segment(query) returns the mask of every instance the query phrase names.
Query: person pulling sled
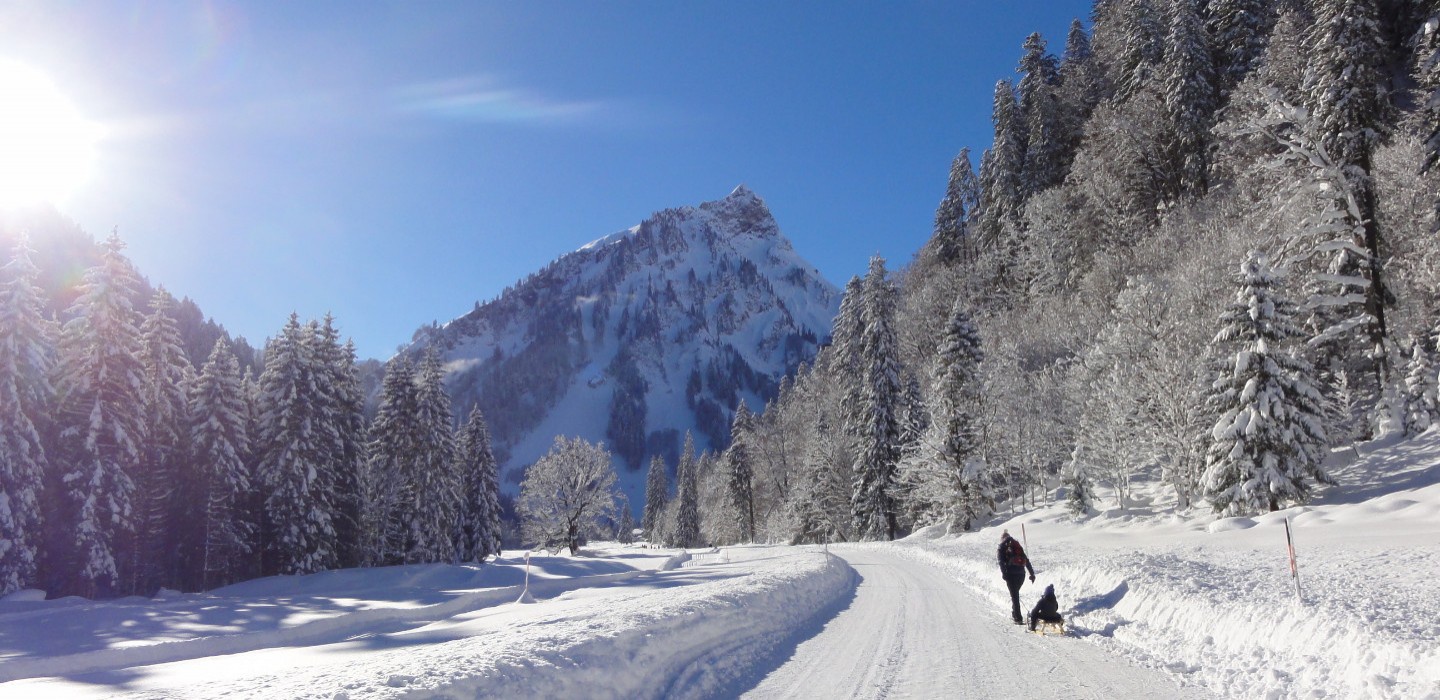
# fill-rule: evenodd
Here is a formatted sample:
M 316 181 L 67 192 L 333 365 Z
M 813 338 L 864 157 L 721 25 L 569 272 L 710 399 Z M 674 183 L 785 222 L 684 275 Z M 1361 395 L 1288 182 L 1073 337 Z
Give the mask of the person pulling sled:
M 1033 583 L 1035 579 L 1034 570 L 1022 546 L 1005 529 L 998 551 L 998 558 L 1002 576 L 1009 590 L 1012 602 L 1012 617 L 1015 624 L 1024 624 L 1019 599 L 1019 592 L 1024 583 L 1026 572 L 1029 572 L 1029 580 Z

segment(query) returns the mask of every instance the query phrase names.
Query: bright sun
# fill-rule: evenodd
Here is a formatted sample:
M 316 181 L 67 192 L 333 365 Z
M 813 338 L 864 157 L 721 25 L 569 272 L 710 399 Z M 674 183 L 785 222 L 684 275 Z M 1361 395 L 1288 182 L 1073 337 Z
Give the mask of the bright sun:
M 88 177 L 94 161 L 95 145 L 100 135 L 99 126 L 85 120 L 44 74 L 18 63 L 0 60 L 0 207 L 61 201 Z

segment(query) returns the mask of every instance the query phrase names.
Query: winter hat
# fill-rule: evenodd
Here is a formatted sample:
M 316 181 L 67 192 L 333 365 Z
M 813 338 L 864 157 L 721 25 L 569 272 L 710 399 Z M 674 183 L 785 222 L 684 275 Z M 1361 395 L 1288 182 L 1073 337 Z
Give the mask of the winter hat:
M 1046 586 L 1044 593 L 1045 596 L 1054 596 L 1054 591 L 1053 584 Z
M 1002 531 L 1002 539 L 1004 539 L 1010 537 L 1010 532 L 1009 534 L 1008 529 L 1006 529 Z

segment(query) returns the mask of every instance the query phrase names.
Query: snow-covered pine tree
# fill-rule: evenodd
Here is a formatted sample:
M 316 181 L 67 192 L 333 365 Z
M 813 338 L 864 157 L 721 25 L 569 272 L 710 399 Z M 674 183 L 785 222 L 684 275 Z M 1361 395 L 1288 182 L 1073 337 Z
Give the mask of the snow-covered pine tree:
M 681 459 L 677 471 L 678 492 L 677 497 L 677 510 L 673 546 L 684 548 L 696 547 L 700 545 L 700 516 L 698 506 L 698 472 L 693 437 L 687 430 Z
M 1440 2 L 1428 0 L 1425 12 L 1425 17 L 1411 42 L 1414 57 L 1413 68 L 1416 84 L 1420 91 L 1418 102 L 1427 115 L 1431 117 L 1428 121 L 1430 129 L 1426 143 L 1426 167 L 1432 167 L 1440 158 L 1440 119 L 1433 118 L 1440 113 Z
M 1056 87 L 1059 81 L 1057 60 L 1047 52 L 1046 43 L 1040 33 L 1031 33 L 1023 44 L 1024 54 L 1017 69 L 1021 76 L 1018 86 L 1019 106 L 1026 134 L 1021 190 L 1026 198 L 1058 184 L 1064 177 L 1065 138 Z
M 979 366 L 984 358 L 979 333 L 960 298 L 953 305 L 937 351 L 932 372 L 931 408 L 933 417 L 920 442 L 921 448 L 902 463 L 900 477 L 910 512 L 917 525 L 944 524 L 954 530 L 968 530 L 971 524 L 994 506 L 983 473 L 983 466 L 979 458 L 979 426 L 974 414 L 980 395 Z
M 1066 465 L 1062 482 L 1066 489 L 1066 510 L 1073 516 L 1078 517 L 1088 514 L 1093 508 L 1093 486 L 1088 467 L 1083 456 L 1084 450 L 1082 446 L 1077 445 L 1073 451 L 1069 460 Z
M 71 318 L 63 326 L 57 368 L 59 451 L 54 463 L 61 465 L 61 516 L 50 525 L 58 533 L 70 533 L 69 551 L 54 553 L 64 562 L 55 573 L 57 590 L 94 597 L 133 592 L 119 587 L 131 578 L 120 568 L 133 561 L 122 548 L 133 532 L 135 523 L 133 473 L 139 461 L 144 432 L 142 389 L 145 380 L 140 359 L 139 315 L 134 306 L 141 282 L 123 253 L 124 243 L 113 233 L 104 244 L 101 262 L 85 272 L 79 296 L 66 314 Z
M 861 418 L 858 414 L 861 388 L 860 363 L 861 349 L 865 320 L 864 281 L 858 276 L 853 276 L 846 284 L 837 315 L 833 323 L 832 338 L 829 352 L 831 359 L 829 363 L 838 386 L 838 393 L 842 396 L 841 409 L 845 417 L 843 426 L 846 436 L 852 440 L 858 439 L 858 434 L 850 432 L 861 424 Z
M 619 521 L 617 525 L 616 540 L 622 544 L 632 544 L 634 541 L 634 533 L 635 525 L 630 505 L 627 499 L 621 496 L 619 506 L 620 512 Z
M 413 368 L 407 357 L 402 355 L 391 360 L 387 365 L 379 396 L 377 412 L 370 428 L 364 484 L 366 509 L 364 518 L 367 547 L 367 560 L 373 565 L 401 564 L 409 550 L 408 540 L 415 504 L 414 484 L 410 476 L 420 448 L 419 403 Z
M 922 439 L 932 423 L 932 418 L 926 404 L 918 377 L 907 371 L 904 375 L 901 403 L 900 436 L 900 449 L 902 454 L 918 451 Z
M 251 479 L 244 457 L 249 449 L 247 406 L 237 361 L 223 336 L 217 342 L 189 391 L 189 472 L 184 480 L 190 484 L 198 517 L 190 523 L 191 530 L 181 536 L 188 538 L 186 557 L 195 562 L 193 576 L 185 585 L 203 590 L 233 582 L 240 574 L 240 563 L 251 553 L 255 528 L 243 503 L 251 488 Z
M 852 510 L 858 536 L 865 539 L 882 538 L 892 540 L 899 534 L 895 496 L 896 466 L 900 457 L 901 403 L 903 388 L 901 381 L 902 370 L 894 324 L 897 291 L 886 270 L 884 258 L 873 256 L 865 279 L 862 312 L 864 326 L 860 340 L 860 391 L 855 405 L 847 420 L 855 422 L 845 432 L 857 437 L 857 459 L 852 496 Z
M 957 298 L 947 321 L 946 331 L 937 352 L 933 384 L 936 409 L 930 440 L 939 444 L 938 461 L 950 478 L 954 496 L 942 506 L 949 524 L 966 530 L 995 506 L 980 454 L 979 423 L 977 415 L 982 389 L 979 365 L 984 359 L 979 332 L 961 300 Z
M 981 234 L 986 245 L 995 246 L 1000 240 L 1005 223 L 1018 219 L 1024 200 L 1023 178 L 1028 134 L 1023 114 L 1017 104 L 1014 84 L 1008 80 L 997 81 L 994 91 L 992 121 L 994 128 L 994 143 L 982 160 L 979 176 L 981 199 L 979 218 Z
M 1239 191 L 1263 192 L 1258 186 L 1273 186 L 1271 171 L 1263 166 L 1285 150 L 1268 134 L 1255 135 L 1250 126 L 1265 119 L 1276 100 L 1292 104 L 1302 104 L 1305 57 L 1309 50 L 1307 34 L 1311 23 L 1308 11 L 1282 10 L 1272 22 L 1263 53 L 1247 76 L 1222 96 L 1215 131 L 1212 180 L 1234 185 Z M 1223 86 L 1225 64 L 1216 62 L 1217 82 Z
M 1165 30 L 1163 19 L 1165 15 L 1157 9 L 1151 0 L 1130 0 L 1120 6 L 1118 17 L 1122 45 L 1112 81 L 1116 87 L 1116 101 L 1128 100 L 1141 93 L 1152 81 L 1163 60 Z
M 261 436 L 261 408 L 258 397 L 261 391 L 254 367 L 239 361 L 241 357 L 237 353 L 234 360 L 240 368 L 240 401 L 243 407 L 242 417 L 245 421 L 246 449 L 240 453 L 240 461 L 245 462 L 245 474 L 249 476 L 249 488 L 236 498 L 235 505 L 239 520 L 250 525 L 249 542 L 251 549 L 249 555 L 233 562 L 236 580 L 254 579 L 265 569 L 265 498 L 267 493 L 259 475 L 259 460 L 264 451 L 259 443 Z M 264 362 L 264 354 L 258 353 L 255 359 Z
M 968 148 L 963 148 L 952 162 L 945 196 L 936 209 L 932 245 L 940 261 L 948 265 L 967 259 L 973 254 L 973 242 L 968 239 L 967 230 L 971 216 L 978 204 L 980 195 L 979 182 L 971 164 Z
M 1235 350 L 1213 387 L 1209 405 L 1220 416 L 1211 431 L 1211 441 L 1202 485 L 1207 499 L 1218 513 L 1241 514 L 1278 510 L 1283 504 L 1305 502 L 1315 484 L 1332 483 L 1321 467 L 1327 449 L 1323 399 L 1314 385 L 1311 368 L 1303 358 L 1284 348 L 1286 341 L 1302 335 L 1295 323 L 1296 305 L 1278 293 L 1279 276 L 1264 255 L 1252 250 L 1240 269 L 1235 300 L 1221 316 L 1221 328 L 1213 342 Z
M 407 563 L 428 563 L 450 561 L 453 557 L 453 529 L 463 491 L 455 470 L 452 415 L 449 397 L 443 383 L 443 373 L 438 355 L 432 348 L 422 360 L 417 377 L 417 416 L 419 435 L 414 470 L 411 475 L 416 502 L 413 516 L 411 549 L 406 556 Z
M 1326 395 L 1329 420 L 1327 434 L 1332 447 L 1351 445 L 1365 439 L 1369 434 L 1369 427 L 1364 414 L 1368 407 L 1352 373 L 1342 366 L 1321 372 Z
M 360 522 L 362 505 L 360 478 L 365 454 L 366 426 L 364 389 L 360 382 L 353 340 L 340 344 L 340 335 L 331 315 L 327 314 L 319 324 L 310 323 L 317 411 L 319 421 L 314 428 L 322 434 L 322 493 L 327 494 L 326 506 L 333 515 L 339 567 L 352 567 L 360 565 L 364 557 Z
M 1391 435 L 1406 433 L 1406 392 L 1404 380 L 1399 371 L 1401 364 L 1399 350 L 1392 345 L 1386 353 L 1387 359 L 1385 366 L 1394 369 L 1380 386 L 1379 399 L 1371 406 L 1369 419 L 1373 437 L 1379 440 Z
M 1197 197 L 1205 193 L 1208 184 L 1210 129 L 1214 121 L 1217 104 L 1212 56 L 1203 26 L 1197 0 L 1174 0 L 1170 11 L 1169 26 L 1160 78 L 1169 133 L 1168 154 L 1173 173 L 1170 177 L 1169 190 L 1172 195 Z
M 665 538 L 659 530 L 669 497 L 669 489 L 667 467 L 662 456 L 657 454 L 652 457 L 647 475 L 644 510 L 642 515 L 641 528 L 647 541 L 652 544 L 664 543 Z
M 1421 125 L 1428 125 L 1428 133 L 1425 133 L 1425 158 L 1423 170 L 1429 172 L 1440 160 L 1440 2 L 1430 0 L 1427 15 L 1412 40 L 1414 54 L 1413 65 L 1413 75 L 1417 90 L 1417 98 L 1422 114 Z M 1436 225 L 1440 228 L 1440 191 L 1433 198 Z
M 48 415 L 54 394 L 49 377 L 53 348 L 53 327 L 44 317 L 42 296 L 36 284 L 38 270 L 33 263 L 27 237 L 21 233 L 8 263 L 0 268 L 0 544 L 0 597 L 19 589 L 35 585 L 42 540 L 41 498 L 48 462 L 39 424 Z
M 852 277 L 845 286 L 838 312 L 833 324 L 832 337 L 830 348 L 834 358 L 834 365 L 839 369 L 838 374 L 843 378 L 847 377 L 854 368 L 858 367 L 859 343 L 863 328 L 863 282 L 858 275 Z
M 1308 346 L 1327 350 L 1331 358 L 1321 365 L 1348 363 L 1356 367 L 1369 363 L 1362 373 L 1372 387 L 1385 381 L 1385 340 L 1382 332 L 1384 307 L 1373 294 L 1382 268 L 1364 243 L 1368 234 L 1362 202 L 1363 195 L 1313 132 L 1313 123 L 1304 110 L 1287 104 L 1272 91 L 1269 112 L 1242 129 L 1242 133 L 1261 133 L 1283 149 L 1270 168 L 1295 175 L 1281 184 L 1282 211 L 1294 211 L 1297 225 L 1278 234 L 1279 267 L 1303 277 L 1304 310 L 1308 312 Z M 1367 331 L 1363 339 L 1351 332 L 1359 327 Z
M 501 509 L 499 501 L 498 465 L 492 451 L 490 433 L 479 406 L 473 408 L 466 422 L 456 438 L 456 457 L 464 495 L 456 529 L 458 534 L 457 557 L 460 561 L 483 562 L 489 555 L 498 555 L 501 550 Z
M 1077 18 L 1072 21 L 1068 31 L 1065 48 L 1058 68 L 1060 84 L 1058 91 L 1064 147 L 1062 161 L 1068 165 L 1073 159 L 1080 145 L 1085 122 L 1105 93 L 1104 76 L 1094 55 L 1090 37 L 1081 21 Z
M 1381 25 L 1379 0 L 1316 0 L 1313 4 L 1315 22 L 1311 29 L 1304 88 L 1308 97 L 1306 106 L 1313 115 L 1318 133 L 1327 152 L 1344 167 L 1359 169 L 1349 174 L 1358 183 L 1369 175 L 1372 154 L 1395 115 L 1388 88 L 1390 82 L 1388 44 Z
M 1217 93 L 1222 99 L 1260 64 L 1265 52 L 1268 36 L 1274 20 L 1273 10 L 1267 0 L 1213 0 L 1208 4 L 1206 26 L 1212 51 L 1212 63 L 1216 69 L 1216 81 Z
M 327 466 L 323 461 L 331 452 L 325 436 L 315 429 L 320 419 L 317 398 L 313 330 L 302 325 L 293 312 L 284 328 L 266 347 L 265 368 L 259 380 L 258 427 L 259 456 L 256 474 L 264 492 L 262 541 L 266 552 L 262 571 L 267 574 L 306 574 L 337 567 L 338 563 L 334 514 L 330 508 L 333 496 L 324 492 Z
M 979 332 L 970 316 L 962 299 L 956 299 L 950 312 L 945 331 L 937 351 L 933 373 L 933 400 L 936 423 L 947 422 L 954 416 L 971 409 L 976 399 L 979 381 L 979 365 L 984 359 Z
M 755 536 L 754 477 L 750 442 L 750 434 L 752 430 L 752 415 L 742 400 L 737 406 L 732 424 L 731 443 L 724 453 L 724 465 L 726 470 L 729 498 L 735 514 L 741 542 L 754 542 Z
M 1313 18 L 1307 9 L 1295 7 L 1282 8 L 1271 30 L 1264 56 L 1256 70 L 1260 73 L 1264 84 L 1279 90 L 1285 100 L 1297 104 L 1303 103 L 1304 96 L 1309 42 L 1309 34 Z
M 1096 96 L 1097 101 L 1113 97 L 1121 72 L 1121 66 L 1124 49 L 1127 44 L 1122 16 L 1128 9 L 1128 3 L 1121 0 L 1104 0 L 1093 4 L 1088 21 L 1090 29 L 1089 43 L 1094 56 L 1093 61 L 1100 70 L 1102 79 L 1107 89 Z
M 791 544 L 841 542 L 850 540 L 852 531 L 849 496 L 852 479 L 852 464 L 847 452 L 836 438 L 830 424 L 822 411 L 816 416 L 805 455 L 800 479 L 791 489 L 789 506 L 795 526 L 791 534 Z
M 1440 403 L 1437 403 L 1437 372 L 1432 358 L 1422 338 L 1416 337 L 1412 343 L 1412 354 L 1406 377 L 1406 406 L 1405 427 L 1407 435 L 1418 435 L 1431 427 L 1440 416 Z
M 182 479 L 187 448 L 185 442 L 189 427 L 187 384 L 194 370 L 184 352 L 178 326 L 173 315 L 175 299 L 161 286 L 151 299 L 151 312 L 140 325 L 141 345 L 139 357 L 143 370 L 142 407 L 146 428 L 141 448 L 141 459 L 132 477 L 135 483 L 135 541 L 130 548 L 132 581 L 126 587 L 147 596 L 163 585 L 174 586 L 182 574 L 176 567 L 190 568 L 195 563 L 176 556 L 180 549 L 179 536 L 198 526 L 192 506 L 196 501 L 184 490 L 195 485 Z
M 260 441 L 262 437 L 260 429 L 260 385 L 253 366 L 242 365 L 240 385 L 244 406 L 245 430 L 248 440 L 248 448 L 242 455 L 250 482 L 250 489 L 238 500 L 237 507 L 243 512 L 242 519 L 251 525 L 251 554 L 237 565 L 237 578 L 241 580 L 261 576 L 265 566 L 266 552 L 264 524 L 268 521 L 263 507 L 268 493 L 261 480 L 259 464 L 264 451 Z
M 1378 0 L 1317 0 L 1314 4 L 1315 22 L 1310 35 L 1310 48 L 1303 89 L 1313 121 L 1313 128 L 1323 149 L 1341 169 L 1354 192 L 1367 258 L 1359 272 L 1369 279 L 1364 308 L 1373 320 L 1366 329 L 1372 347 L 1380 354 L 1389 336 L 1385 308 L 1393 303 L 1382 275 L 1382 238 L 1376 213 L 1376 195 L 1371 181 L 1373 153 L 1394 120 L 1395 112 L 1388 90 L 1391 70 L 1388 45 L 1380 24 Z M 1386 366 L 1381 358 L 1381 381 L 1387 381 Z

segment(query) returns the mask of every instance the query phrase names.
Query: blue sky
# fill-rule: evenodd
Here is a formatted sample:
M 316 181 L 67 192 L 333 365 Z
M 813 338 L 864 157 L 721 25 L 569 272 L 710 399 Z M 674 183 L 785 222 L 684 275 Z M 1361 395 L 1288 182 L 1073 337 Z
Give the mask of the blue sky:
M 86 116 L 107 129 L 90 179 L 57 206 L 98 239 L 116 226 L 142 272 L 256 344 L 278 329 L 292 310 L 311 318 L 331 312 L 365 357 L 385 358 L 420 325 L 451 319 L 562 254 L 665 208 L 722 197 L 742 181 L 764 197 L 797 250 L 839 286 L 876 254 L 904 265 L 928 236 L 950 161 L 962 146 L 971 146 L 975 164 L 990 140 L 990 103 L 995 80 L 1012 76 L 1025 35 L 1040 30 L 1058 56 L 1071 18 L 1088 16 L 1089 2 L 442 2 L 20 2 L 0 3 L 0 56 L 43 70 Z

